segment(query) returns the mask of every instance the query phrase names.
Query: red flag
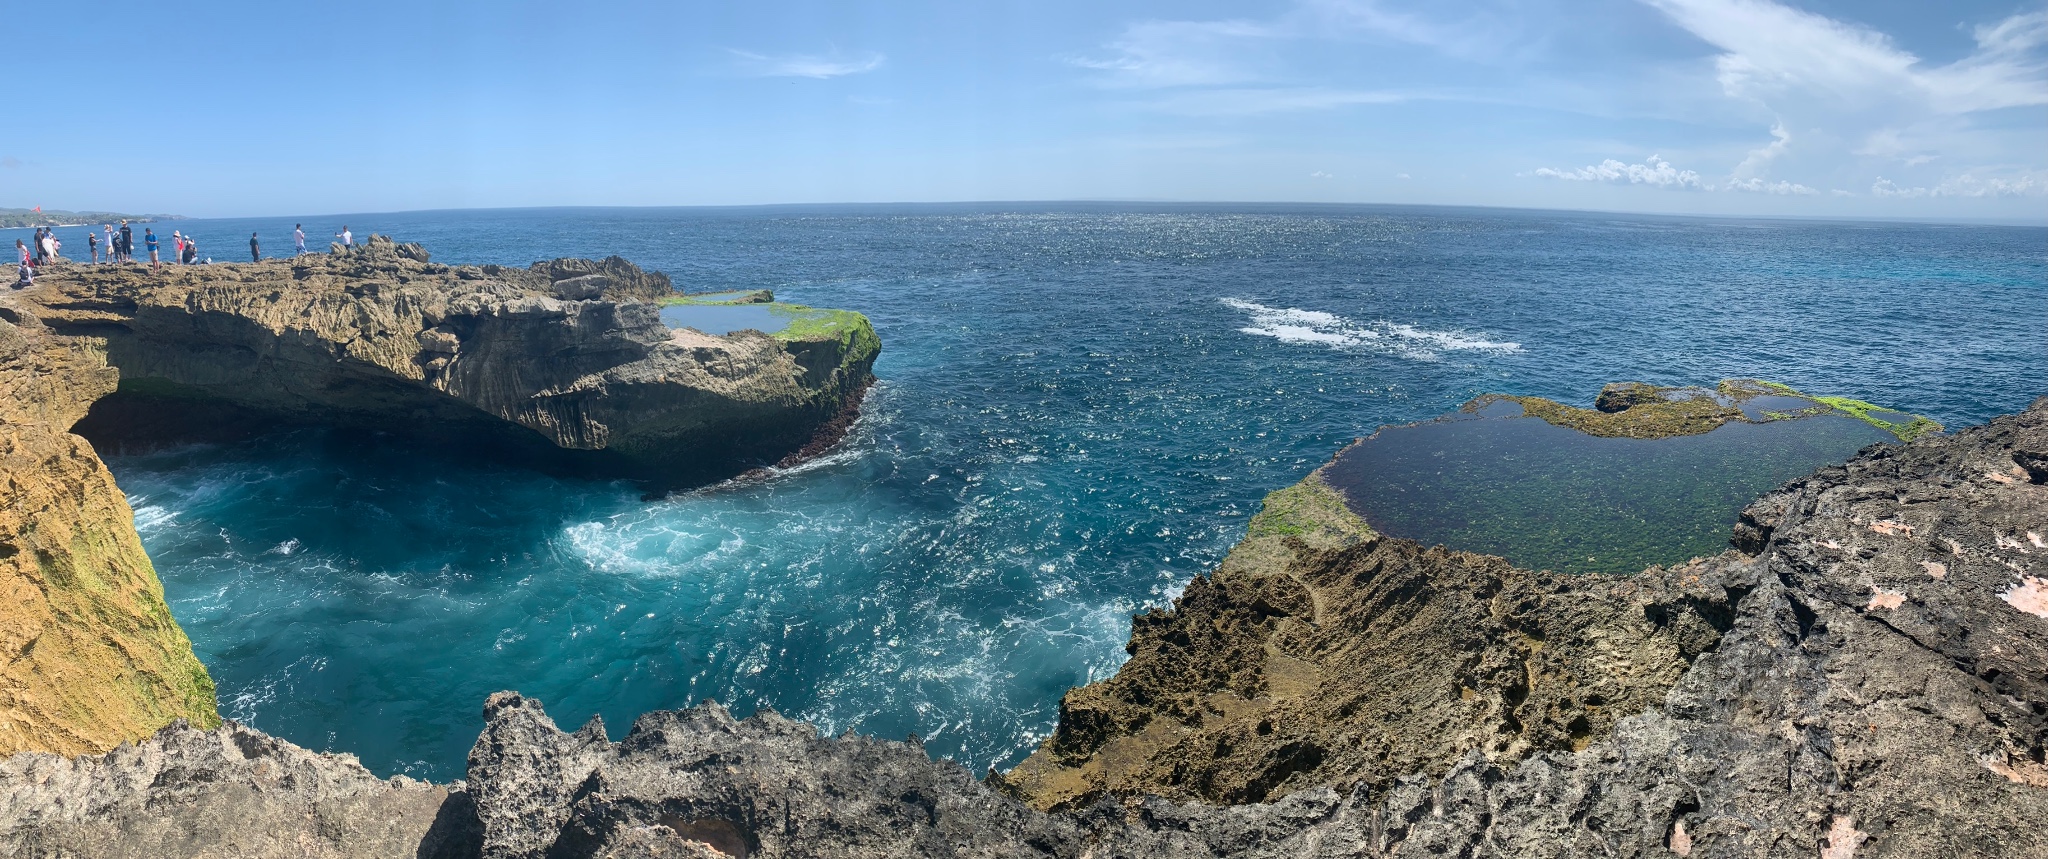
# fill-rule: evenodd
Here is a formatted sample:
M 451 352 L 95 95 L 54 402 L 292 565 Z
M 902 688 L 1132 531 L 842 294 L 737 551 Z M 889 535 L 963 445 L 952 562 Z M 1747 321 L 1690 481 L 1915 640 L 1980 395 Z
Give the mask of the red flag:
M 41 207 L 37 206 L 32 210 L 36 213 L 41 213 Z

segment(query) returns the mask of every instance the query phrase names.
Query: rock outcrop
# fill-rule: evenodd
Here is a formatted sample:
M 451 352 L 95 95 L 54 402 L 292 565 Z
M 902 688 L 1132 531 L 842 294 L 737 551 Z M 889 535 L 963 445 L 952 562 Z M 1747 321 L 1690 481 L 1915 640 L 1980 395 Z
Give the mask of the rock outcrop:
M 345 252 L 252 263 L 165 267 L 159 275 L 137 266 L 62 266 L 44 275 L 31 297 L 41 320 L 60 333 L 95 339 L 121 374 L 120 392 L 101 401 L 79 430 L 105 443 L 183 435 L 244 434 L 291 423 L 319 423 L 507 450 L 535 465 L 638 479 L 661 489 L 723 478 L 818 446 L 821 434 L 840 430 L 868 384 L 880 341 L 859 314 L 836 314 L 837 327 L 771 335 L 747 330 L 718 338 L 664 326 L 656 300 L 674 294 L 666 277 L 642 271 L 624 260 L 557 260 L 524 269 L 436 265 L 420 247 L 377 238 Z
M 115 389 L 116 375 L 92 341 L 49 332 L 13 295 L 0 296 L 0 755 L 36 749 L 77 755 L 145 737 L 176 718 L 204 725 L 217 724 L 213 685 L 166 606 L 161 585 L 133 527 L 133 513 L 89 442 L 67 431 L 98 398 Z
M 508 693 L 492 697 L 465 784 L 443 788 L 362 779 L 344 761 L 301 753 L 242 729 L 169 728 L 142 745 L 92 759 L 22 754 L 0 765 L 0 852 L 16 855 L 430 855 L 501 857 L 875 857 L 888 856 L 1209 857 L 1492 856 L 1875 857 L 2048 856 L 2048 488 L 2029 467 L 2048 438 L 2048 397 L 2018 416 L 1901 446 L 1880 446 L 1768 494 L 1742 514 L 1747 550 L 1605 584 L 1556 582 L 1491 561 L 1363 533 L 1312 484 L 1275 494 L 1237 563 L 1284 564 L 1294 582 L 1232 583 L 1257 571 L 1226 568 L 1168 612 L 1140 622 L 1128 681 L 1098 691 L 1147 689 L 1161 699 L 1146 725 L 1277 751 L 1314 745 L 1343 767 L 1288 767 L 1259 802 L 1226 806 L 1161 798 L 1151 787 L 1192 798 L 1221 785 L 1243 797 L 1270 757 L 1176 742 L 1137 750 L 1178 749 L 1169 766 L 1103 765 L 1092 804 L 1067 791 L 1064 812 L 1038 811 L 1008 794 L 1078 783 L 1013 775 L 988 784 L 908 743 L 817 736 L 809 727 L 766 713 L 737 721 L 715 705 L 643 716 L 617 744 L 595 722 L 572 734 L 556 728 L 536 702 Z M 1451 661 L 1414 651 L 1415 669 L 1371 657 L 1376 648 L 1416 651 L 1425 640 L 1470 649 Z M 1082 701 L 1112 730 L 1139 701 L 1105 694 Z M 257 843 L 242 829 L 209 821 L 264 821 L 290 837 Z M 1304 685 L 1291 658 L 1352 672 Z M 1340 705 L 1378 714 L 1389 727 L 1346 721 Z M 1145 656 L 1174 646 L 1189 666 Z M 144 823 L 140 810 L 189 825 Z M 1352 629 L 1348 639 L 1307 626 Z

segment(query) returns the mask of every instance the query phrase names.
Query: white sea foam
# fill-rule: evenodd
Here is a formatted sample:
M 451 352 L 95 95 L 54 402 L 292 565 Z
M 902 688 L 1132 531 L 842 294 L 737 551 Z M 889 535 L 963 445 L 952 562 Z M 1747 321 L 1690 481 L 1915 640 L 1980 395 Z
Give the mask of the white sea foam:
M 1369 351 L 1422 361 L 1435 361 L 1448 351 L 1506 354 L 1523 351 L 1519 343 L 1493 340 L 1473 333 L 1454 330 L 1432 330 L 1384 320 L 1362 323 L 1332 313 L 1296 308 L 1277 308 L 1237 298 L 1222 298 L 1221 303 L 1250 315 L 1250 324 L 1238 330 L 1244 333 L 1273 338 L 1285 343 L 1320 345 L 1331 349 Z

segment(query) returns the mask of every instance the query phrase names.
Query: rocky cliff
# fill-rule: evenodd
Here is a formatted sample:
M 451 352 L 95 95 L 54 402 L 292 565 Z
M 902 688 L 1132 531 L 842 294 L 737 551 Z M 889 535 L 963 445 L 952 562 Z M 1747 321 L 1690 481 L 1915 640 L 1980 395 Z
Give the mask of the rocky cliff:
M 2048 443 L 2048 397 L 2021 414 L 1955 433 L 1873 448 L 1763 497 L 1742 514 L 1733 551 L 1686 566 L 1603 582 L 1567 582 L 1366 532 L 1313 483 L 1276 494 L 1233 563 L 1136 628 L 1129 675 L 1067 700 L 1061 731 L 1042 752 L 1074 777 L 1025 770 L 988 784 L 908 743 L 820 736 L 772 713 L 737 721 L 715 705 L 644 716 L 616 743 L 598 722 L 563 733 L 530 698 L 494 695 L 464 784 L 443 787 L 370 779 L 345 758 L 313 756 L 234 725 L 207 732 L 179 725 L 106 756 L 18 755 L 0 763 L 0 852 L 29 856 L 252 856 L 723 857 L 1040 856 L 1058 857 L 1617 856 L 1923 857 L 2048 855 Z M 1115 742 L 1150 731 L 1166 736 L 1088 770 Z
M 208 726 L 217 723 L 213 685 L 166 606 L 160 584 L 134 530 L 132 512 L 90 443 L 68 431 L 95 400 L 113 390 L 117 379 L 93 341 L 60 336 L 44 327 L 14 296 L 0 296 L 0 661 L 0 753 L 40 750 L 72 754 L 104 750 L 119 743 L 142 738 L 177 718 Z
M 658 488 L 702 483 L 785 458 L 840 430 L 868 384 L 880 343 L 859 313 L 836 314 L 836 324 L 773 335 L 747 330 L 718 338 L 663 325 L 656 300 L 674 293 L 667 279 L 620 260 L 557 260 L 524 269 L 436 265 L 421 248 L 374 237 L 364 245 L 327 254 L 249 263 L 165 267 L 157 274 L 138 266 L 62 266 L 45 275 L 30 296 L 37 316 L 56 332 L 95 339 L 121 375 L 120 390 L 99 402 L 78 430 L 105 444 L 190 435 L 247 434 L 291 423 L 315 423 L 502 449 L 536 465 L 642 480 Z

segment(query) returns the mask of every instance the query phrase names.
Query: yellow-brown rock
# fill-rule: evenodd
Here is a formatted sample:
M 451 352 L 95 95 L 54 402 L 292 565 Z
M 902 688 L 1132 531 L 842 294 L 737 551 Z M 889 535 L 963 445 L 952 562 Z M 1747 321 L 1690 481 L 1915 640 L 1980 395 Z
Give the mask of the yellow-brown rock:
M 132 511 L 88 441 L 67 431 L 96 399 L 114 390 L 116 375 L 90 341 L 54 335 L 11 297 L 0 301 L 0 660 L 0 755 L 29 750 L 69 753 L 96 752 L 141 739 L 178 718 L 206 728 L 219 723 L 212 683 L 167 608 L 160 583 L 133 527 Z

